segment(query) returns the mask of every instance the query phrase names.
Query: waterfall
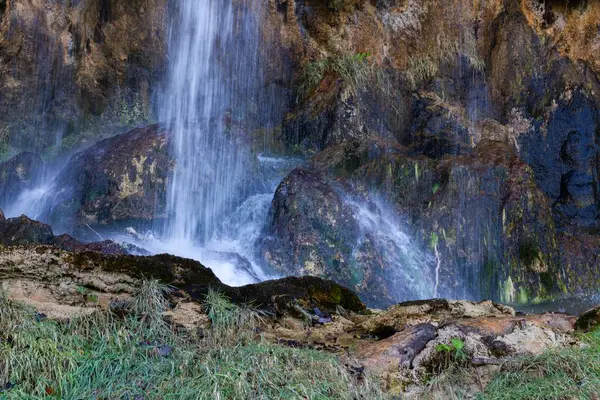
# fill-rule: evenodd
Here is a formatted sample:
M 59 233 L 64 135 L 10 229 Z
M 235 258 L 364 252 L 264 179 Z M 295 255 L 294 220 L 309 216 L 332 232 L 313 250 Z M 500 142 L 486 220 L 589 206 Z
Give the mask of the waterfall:
M 210 238 L 217 219 L 234 201 L 234 188 L 242 182 L 243 175 L 235 143 L 226 134 L 225 108 L 230 104 L 232 94 L 221 64 L 231 40 L 233 19 L 231 3 L 227 0 L 206 1 L 202 0 L 183 0 L 178 11 L 179 20 L 172 30 L 171 37 L 169 81 L 162 108 L 162 119 L 170 124 L 173 137 L 172 150 L 176 165 L 169 188 L 168 205 L 170 214 L 166 228 L 166 235 L 173 240 L 191 242 L 196 240 L 205 241 Z
M 423 299 L 437 296 L 438 270 L 433 275 L 433 267 L 434 261 L 430 254 L 422 250 L 409 234 L 410 228 L 407 223 L 380 199 L 376 197 L 370 201 L 361 200 L 354 198 L 346 198 L 345 202 L 353 209 L 353 215 L 358 223 L 361 232 L 354 250 L 353 257 L 357 257 L 364 243 L 371 243 L 375 246 L 383 264 L 390 267 L 386 274 L 386 279 L 392 287 L 398 289 L 394 295 L 396 301 L 405 301 L 409 299 Z

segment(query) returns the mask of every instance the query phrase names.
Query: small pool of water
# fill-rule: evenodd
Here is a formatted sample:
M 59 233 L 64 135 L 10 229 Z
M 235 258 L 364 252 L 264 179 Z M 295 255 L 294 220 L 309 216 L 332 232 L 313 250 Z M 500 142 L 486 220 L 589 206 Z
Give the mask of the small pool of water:
M 600 293 L 593 295 L 587 295 L 567 297 L 555 300 L 535 304 L 523 305 L 512 305 L 515 310 L 527 313 L 537 314 L 547 312 L 560 312 L 574 315 L 578 315 L 596 306 L 600 305 Z

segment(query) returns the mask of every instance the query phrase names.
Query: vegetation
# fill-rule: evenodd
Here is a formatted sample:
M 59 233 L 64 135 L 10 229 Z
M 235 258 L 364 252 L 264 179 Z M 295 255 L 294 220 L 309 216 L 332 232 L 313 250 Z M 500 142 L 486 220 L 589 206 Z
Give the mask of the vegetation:
M 448 64 L 453 65 L 457 63 L 460 58 L 464 58 L 470 67 L 477 71 L 483 71 L 485 64 L 484 60 L 478 55 L 476 43 L 473 38 L 466 38 L 462 43 L 456 40 L 450 40 L 442 37 L 432 49 L 423 54 L 409 58 L 409 66 L 406 72 L 407 79 L 413 88 L 417 87 L 422 83 L 436 76 L 442 64 Z
M 363 52 L 349 55 L 329 57 L 307 63 L 304 69 L 303 74 L 298 92 L 300 98 L 308 97 L 321 83 L 327 74 L 332 74 L 337 76 L 345 83 L 346 83 L 352 94 L 356 94 L 358 90 L 366 86 L 368 80 L 376 76 L 375 69 L 373 64 L 370 59 L 370 53 Z
M 223 295 L 213 292 L 207 296 L 205 305 L 213 327 L 198 335 L 192 332 L 178 333 L 163 321 L 161 314 L 169 305 L 164 296 L 170 288 L 153 281 L 144 283 L 122 317 L 106 311 L 61 322 L 46 319 L 29 308 L 0 295 L 0 399 L 36 399 L 49 398 L 72 399 L 341 399 L 384 399 L 378 386 L 367 379 L 357 380 L 334 355 L 317 351 L 277 346 L 255 337 L 254 327 L 260 316 L 254 311 L 231 304 Z
M 508 363 L 503 366 L 503 371 L 485 390 L 482 399 L 489 400 L 586 399 L 596 399 L 600 392 L 600 330 L 586 335 L 582 338 L 583 346 L 551 351 L 535 357 L 525 357 Z
M 171 307 L 165 296 L 172 289 L 155 281 L 147 281 L 142 284 L 132 300 L 118 314 L 106 311 L 62 321 L 49 320 L 25 305 L 9 300 L 0 292 L 0 399 L 19 399 L 294 399 L 386 399 L 377 382 L 359 373 L 355 376 L 337 356 L 322 351 L 284 347 L 267 342 L 256 334 L 263 316 L 255 310 L 235 305 L 218 292 L 209 292 L 204 305 L 211 324 L 210 329 L 180 332 L 164 321 L 162 314 Z M 600 384 L 600 331 L 582 336 L 582 346 L 549 351 L 539 356 L 529 356 L 508 361 L 501 365 L 487 388 L 481 386 L 481 377 L 470 364 L 464 341 L 458 338 L 436 347 L 437 357 L 429 372 L 428 390 L 421 398 L 459 399 L 476 397 L 481 400 L 594 399 Z
M 600 384 L 600 330 L 581 336 L 582 345 L 568 348 L 549 350 L 538 356 L 526 356 L 508 361 L 499 366 L 499 372 L 494 373 L 490 384 L 483 388 L 481 372 L 476 371 L 465 362 L 464 343 L 456 339 L 449 345 L 442 344 L 437 348 L 443 368 L 437 368 L 438 375 L 432 375 L 428 385 L 427 393 L 422 398 L 448 399 L 453 400 L 471 398 L 479 400 L 535 400 L 568 399 L 598 399 Z

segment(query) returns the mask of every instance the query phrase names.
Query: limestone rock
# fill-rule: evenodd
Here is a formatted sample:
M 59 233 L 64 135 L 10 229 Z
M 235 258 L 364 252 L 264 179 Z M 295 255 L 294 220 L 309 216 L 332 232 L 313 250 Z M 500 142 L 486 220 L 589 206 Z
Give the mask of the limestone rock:
M 239 287 L 230 287 L 221 283 L 211 270 L 196 261 L 169 255 L 141 256 L 118 254 L 105 254 L 89 251 L 69 252 L 50 246 L 10 246 L 0 250 L 0 281 L 9 294 L 16 289 L 20 298 L 35 298 L 35 293 L 43 293 L 44 302 L 70 306 L 79 306 L 82 301 L 77 289 L 82 286 L 99 299 L 98 303 L 106 305 L 123 295 L 134 293 L 136 283 L 142 279 L 156 279 L 174 286 L 183 291 L 191 300 L 202 302 L 209 288 L 218 289 L 237 303 L 252 303 L 255 307 L 274 312 L 286 313 L 297 307 L 319 308 L 333 313 L 339 307 L 351 311 L 363 311 L 365 306 L 355 294 L 333 282 L 313 277 L 287 278 Z
M 278 272 L 287 275 L 310 275 L 332 280 L 357 292 L 367 304 L 373 307 L 384 307 L 404 299 L 419 297 L 433 287 L 430 271 L 431 261 L 424 256 L 416 260 L 410 257 L 422 256 L 417 252 L 411 253 L 410 246 L 387 236 L 387 228 L 393 232 L 394 226 L 380 226 L 385 219 L 382 210 L 365 196 L 357 192 L 346 182 L 338 180 L 326 173 L 312 168 L 298 168 L 290 173 L 278 187 L 272 204 L 267 225 L 260 241 L 260 254 L 268 264 Z M 415 268 L 419 268 L 419 276 L 415 276 Z
M 389 338 L 366 345 L 358 350 L 355 355 L 371 372 L 375 372 L 389 384 L 392 392 L 402 392 L 412 385 L 415 392 L 427 392 L 432 388 L 423 387 L 419 382 L 430 374 L 440 374 L 453 363 L 477 369 L 474 373 L 485 378 L 479 382 L 479 388 L 486 381 L 490 367 L 497 367 L 514 356 L 529 355 L 538 355 L 552 348 L 568 347 L 576 342 L 572 335 L 576 317 L 559 314 L 545 314 L 526 316 L 483 316 L 469 319 L 466 315 L 457 317 L 445 323 L 423 323 L 409 326 Z M 448 361 L 456 351 L 460 351 L 461 357 Z
M 64 250 L 73 251 L 95 251 L 107 254 L 125 254 L 129 251 L 124 247 L 116 243 L 109 240 L 101 242 L 89 243 L 83 243 L 71 236 L 66 234 L 55 236 L 50 226 L 41 222 L 32 220 L 23 214 L 22 217 L 5 219 L 3 215 L 0 219 L 0 246 L 39 245 L 52 245 Z
M 390 307 L 384 311 L 378 312 L 372 316 L 364 317 L 364 321 L 359 324 L 360 328 L 371 334 L 389 336 L 395 332 L 399 332 L 412 325 L 433 323 L 437 325 L 449 321 L 460 318 L 475 318 L 493 316 L 501 317 L 515 315 L 515 311 L 509 307 L 489 301 L 485 301 L 477 303 L 468 301 L 458 300 L 435 299 L 433 300 L 411 301 L 398 304 Z

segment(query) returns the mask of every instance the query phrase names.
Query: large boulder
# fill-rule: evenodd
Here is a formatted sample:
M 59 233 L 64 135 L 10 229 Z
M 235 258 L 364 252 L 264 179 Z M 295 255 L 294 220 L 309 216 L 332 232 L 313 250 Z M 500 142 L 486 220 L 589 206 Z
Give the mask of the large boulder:
M 366 197 L 355 192 L 349 184 L 333 178 L 326 173 L 314 169 L 298 168 L 290 173 L 279 186 L 273 200 L 267 225 L 260 241 L 259 250 L 266 263 L 278 272 L 287 275 L 310 275 L 331 279 L 356 291 L 368 305 L 382 307 L 404 299 L 427 297 L 433 293 L 432 268 L 433 260 L 412 244 L 410 238 L 402 230 L 402 225 L 377 204 Z
M 169 154 L 169 138 L 166 129 L 158 124 L 138 129 L 101 141 L 83 152 L 74 155 L 54 183 L 54 195 L 51 200 L 51 211 L 47 219 L 57 228 L 69 228 L 77 223 L 98 224 L 113 222 L 148 222 L 164 216 L 166 204 L 166 185 L 174 163 Z

